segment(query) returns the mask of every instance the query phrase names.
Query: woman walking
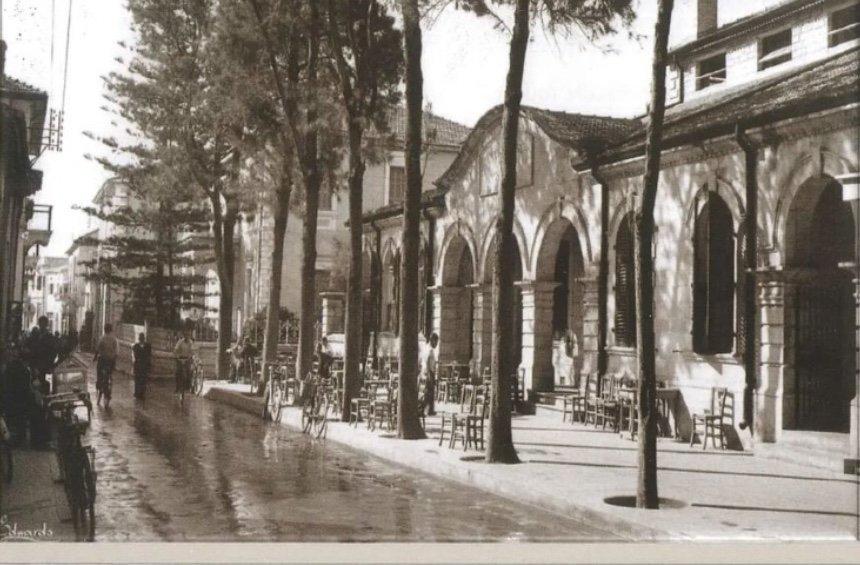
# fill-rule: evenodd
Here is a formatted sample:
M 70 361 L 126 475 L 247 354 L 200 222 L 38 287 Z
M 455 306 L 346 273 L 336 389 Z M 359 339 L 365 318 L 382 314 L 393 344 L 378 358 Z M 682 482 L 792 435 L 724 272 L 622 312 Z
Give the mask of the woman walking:
M 113 334 L 113 328 L 111 324 L 105 324 L 104 329 L 104 334 L 98 344 L 94 360 L 96 362 L 97 380 L 96 384 L 97 392 L 97 405 L 99 405 L 103 397 L 105 401 L 104 407 L 109 408 L 112 392 L 112 375 L 116 362 L 118 350 L 118 342 L 116 338 Z
M 151 368 L 151 345 L 146 342 L 146 337 L 144 333 L 140 333 L 138 337 L 138 342 L 132 347 L 133 361 L 133 369 L 135 385 L 134 397 L 139 400 L 144 400 L 147 382 Z

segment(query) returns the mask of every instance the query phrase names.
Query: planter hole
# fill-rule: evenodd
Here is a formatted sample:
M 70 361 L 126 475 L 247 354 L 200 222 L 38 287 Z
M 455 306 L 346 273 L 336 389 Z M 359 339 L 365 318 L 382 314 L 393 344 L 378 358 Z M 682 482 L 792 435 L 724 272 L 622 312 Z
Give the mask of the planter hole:
M 614 496 L 605 498 L 604 503 L 615 506 L 630 508 L 636 508 L 636 495 L 623 495 L 621 496 Z M 687 504 L 680 500 L 665 498 L 659 498 L 659 509 L 677 509 L 685 507 Z

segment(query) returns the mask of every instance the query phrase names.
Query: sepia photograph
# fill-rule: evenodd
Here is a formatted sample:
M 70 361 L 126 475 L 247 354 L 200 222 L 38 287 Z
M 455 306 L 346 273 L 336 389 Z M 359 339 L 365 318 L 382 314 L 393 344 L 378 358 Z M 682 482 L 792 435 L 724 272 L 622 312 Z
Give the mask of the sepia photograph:
M 0 0 L 0 562 L 63 563 L 294 562 L 478 563 L 860 561 L 860 21 L 860 0 Z

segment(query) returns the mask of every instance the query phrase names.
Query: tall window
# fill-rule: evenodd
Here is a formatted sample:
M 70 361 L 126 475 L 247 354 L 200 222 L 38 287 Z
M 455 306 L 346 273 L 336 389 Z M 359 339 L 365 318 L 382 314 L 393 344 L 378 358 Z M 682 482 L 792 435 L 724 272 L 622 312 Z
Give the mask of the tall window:
M 406 181 L 405 168 L 401 166 L 389 166 L 389 193 L 388 204 L 400 204 L 403 202 L 405 193 Z
M 615 326 L 614 331 L 616 344 L 621 346 L 632 347 L 636 345 L 636 313 L 635 290 L 634 239 L 633 228 L 634 222 L 632 213 L 628 213 L 622 220 L 616 235 L 615 250 Z
M 734 338 L 735 246 L 731 213 L 723 200 L 716 193 L 708 192 L 708 200 L 696 218 L 694 233 L 693 327 L 693 347 L 695 352 L 703 354 L 731 353 Z
M 832 12 L 828 18 L 829 38 L 829 46 L 832 47 L 853 40 L 860 38 L 860 3 Z
M 702 60 L 697 64 L 696 75 L 696 89 L 701 90 L 713 85 L 722 84 L 726 79 L 726 53 L 721 53 Z
M 760 40 L 758 66 L 759 70 L 764 70 L 778 65 L 791 60 L 792 56 L 792 30 L 789 28 L 765 37 Z

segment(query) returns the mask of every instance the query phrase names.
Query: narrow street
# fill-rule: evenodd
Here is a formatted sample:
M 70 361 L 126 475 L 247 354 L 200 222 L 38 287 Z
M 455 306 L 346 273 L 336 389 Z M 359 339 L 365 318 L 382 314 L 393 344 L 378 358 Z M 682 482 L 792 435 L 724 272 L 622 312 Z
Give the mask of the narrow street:
M 299 433 L 268 425 L 253 417 L 210 401 L 192 397 L 181 408 L 168 382 L 154 383 L 144 406 L 133 401 L 129 379 L 116 375 L 111 409 L 96 407 L 90 437 L 98 455 L 97 541 L 483 541 L 498 540 L 547 541 L 594 541 L 618 539 L 612 535 L 568 519 L 378 460 L 329 442 L 313 441 Z

